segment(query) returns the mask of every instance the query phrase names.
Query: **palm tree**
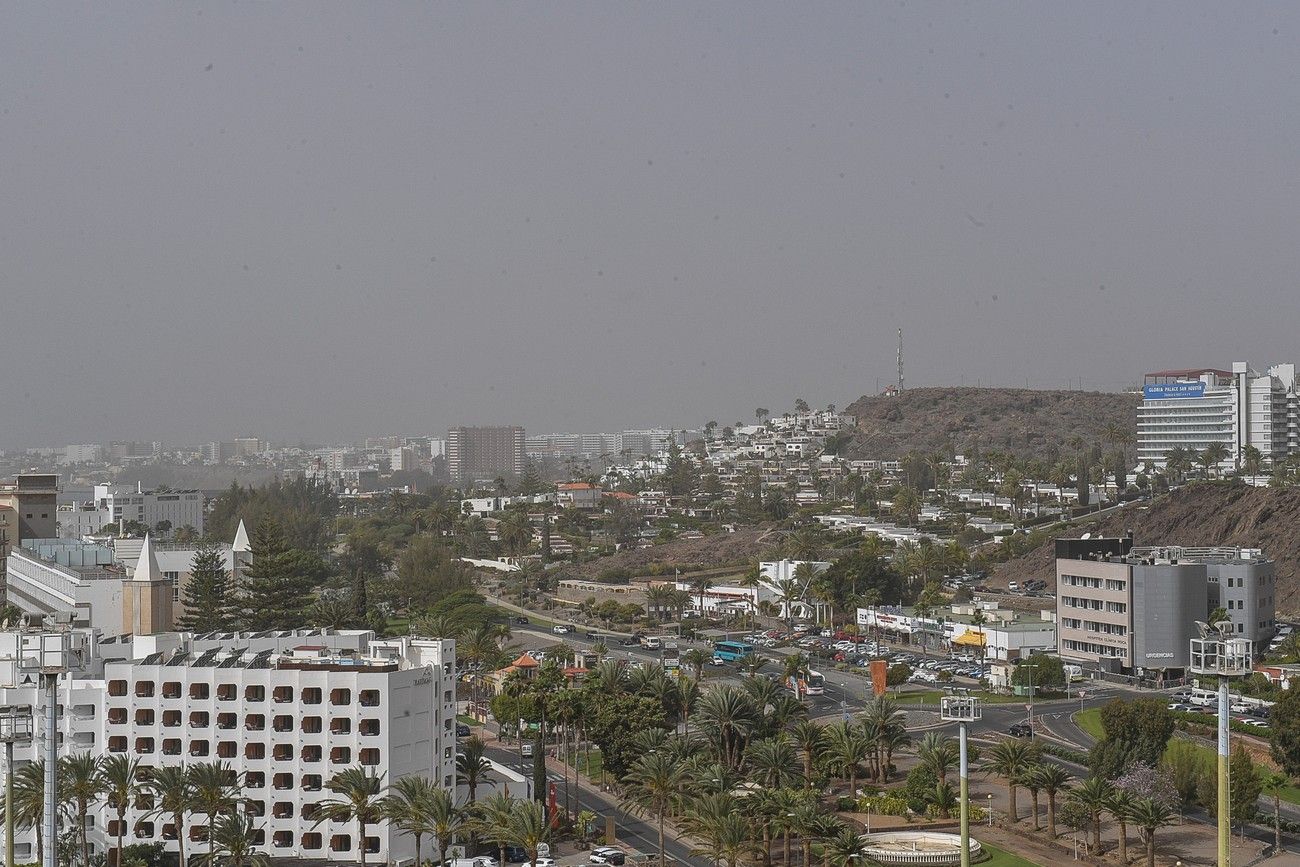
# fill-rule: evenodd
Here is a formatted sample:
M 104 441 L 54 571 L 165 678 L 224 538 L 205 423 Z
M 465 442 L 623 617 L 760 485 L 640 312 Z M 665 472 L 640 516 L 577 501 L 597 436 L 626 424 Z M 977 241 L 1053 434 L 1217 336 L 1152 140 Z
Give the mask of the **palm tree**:
M 540 844 L 547 842 L 549 838 L 549 828 L 542 804 L 532 800 L 514 802 L 507 818 L 506 831 L 509 841 L 523 848 L 528 857 L 530 865 L 535 867 Z
M 154 808 L 149 814 L 172 818 L 178 846 L 178 864 L 186 865 L 185 844 L 185 817 L 194 805 L 194 787 L 189 770 L 184 764 L 175 766 L 164 766 L 152 768 L 145 785 L 146 790 L 153 800 Z
M 802 751 L 804 758 L 804 770 L 805 784 L 808 788 L 812 787 L 814 765 L 825 748 L 826 742 L 824 728 L 819 724 L 807 719 L 797 722 L 791 732 L 795 745 Z
M 736 810 L 717 818 L 697 832 L 710 841 L 709 851 L 697 853 L 710 856 L 716 860 L 723 862 L 729 867 L 736 867 L 741 858 L 753 849 L 752 825 L 748 818 Z
M 946 783 L 948 774 L 958 767 L 960 759 L 959 748 L 952 738 L 937 731 L 931 731 L 924 736 L 918 745 L 917 754 L 920 761 L 937 779 L 941 783 Z
M 1112 788 L 1110 783 L 1103 778 L 1095 775 L 1085 780 L 1082 784 L 1071 791 L 1069 796 L 1070 800 L 1079 806 L 1088 815 L 1093 837 L 1093 854 L 1100 852 L 1100 831 L 1102 814 L 1107 808 L 1111 795 Z
M 86 828 L 89 805 L 98 800 L 105 790 L 100 772 L 101 759 L 87 752 L 64 757 L 59 763 L 59 788 L 68 799 L 74 803 L 77 822 L 77 836 L 80 842 L 82 865 L 89 865 L 89 848 Z
M 43 759 L 38 759 L 15 770 L 14 775 L 14 821 L 16 828 L 35 827 L 37 846 L 37 863 L 43 863 L 43 829 L 45 777 L 45 765 Z
M 1162 802 L 1149 798 L 1142 798 L 1137 800 L 1132 813 L 1132 821 L 1141 829 L 1146 849 L 1146 857 L 1147 867 L 1155 867 L 1155 836 L 1158 829 L 1171 823 L 1175 816 L 1172 808 Z
M 1036 832 L 1041 830 L 1039 809 L 1040 803 L 1039 797 L 1041 789 L 1038 778 L 1038 771 L 1043 765 L 1035 763 L 1026 768 L 1020 778 L 1020 784 L 1030 792 L 1033 824 Z
M 209 839 L 210 850 L 221 853 L 219 863 L 224 867 L 268 867 L 270 861 L 264 854 L 257 852 L 255 848 L 258 832 L 252 819 L 238 813 L 222 814 L 211 828 Z
M 758 721 L 755 707 L 742 690 L 732 686 L 721 686 L 707 691 L 700 700 L 696 716 L 701 729 L 713 739 L 723 764 L 729 768 L 738 768 L 744 746 Z
M 471 806 L 475 802 L 477 786 L 484 782 L 491 786 L 492 782 L 488 775 L 491 769 L 491 762 L 486 758 L 484 742 L 478 736 L 471 736 L 463 742 L 455 763 L 457 780 L 468 787 L 468 801 Z
M 1268 772 L 1263 774 L 1261 779 L 1263 791 L 1267 793 L 1273 800 L 1274 812 L 1274 829 L 1275 833 L 1274 854 L 1282 852 L 1280 821 L 1280 807 L 1281 795 L 1290 785 L 1290 778 L 1283 772 Z
M 750 591 L 746 598 L 746 602 L 750 612 L 750 630 L 754 628 L 757 611 L 757 588 L 762 584 L 762 576 L 759 564 L 755 561 L 737 581 L 738 585 Z
M 1058 765 L 1047 763 L 1042 763 L 1037 770 L 1039 786 L 1047 797 L 1048 812 L 1047 817 L 1049 834 L 1052 839 L 1056 839 L 1057 795 L 1069 789 L 1071 775 Z
M 476 833 L 481 834 L 484 839 L 497 845 L 499 858 L 498 865 L 506 864 L 506 848 L 513 842 L 510 826 L 510 817 L 514 807 L 515 800 L 503 792 L 496 792 L 475 804 L 473 824 Z
M 777 789 L 794 785 L 799 777 L 798 765 L 794 746 L 790 739 L 782 733 L 774 737 L 754 741 L 749 745 L 745 755 L 752 780 L 767 788 Z
M 1037 751 L 1029 744 L 1017 738 L 1005 738 L 990 750 L 984 764 L 985 769 L 1004 778 L 1007 782 L 1009 801 L 1009 817 L 1012 824 L 1018 821 L 1017 806 L 1017 788 L 1025 773 L 1037 760 Z
M 1115 788 L 1111 792 L 1106 808 L 1118 824 L 1118 853 L 1121 864 L 1128 865 L 1127 835 L 1128 824 L 1133 814 L 1137 799 L 1134 795 L 1125 789 Z
M 858 773 L 871 754 L 871 748 L 860 727 L 846 722 L 830 724 L 825 728 L 826 738 L 826 762 L 836 773 L 848 780 L 850 797 L 856 797 L 856 783 Z
M 1209 478 L 1210 470 L 1216 467 L 1224 460 L 1228 457 L 1229 451 L 1225 444 L 1217 442 L 1209 444 L 1198 456 L 1198 461 L 1205 472 L 1206 478 Z
M 140 794 L 142 786 L 139 780 L 140 760 L 121 755 L 113 755 L 103 759 L 100 768 L 100 780 L 107 805 L 116 811 L 117 818 L 116 851 L 116 867 L 122 866 L 123 844 L 126 812 L 132 801 Z
M 384 787 L 381 776 L 376 776 L 359 766 L 337 772 L 326 784 L 326 788 L 340 797 L 319 801 L 314 828 L 325 821 L 346 822 L 357 821 L 361 866 L 366 867 L 366 827 L 383 819 L 381 792 Z
M 459 828 L 459 813 L 451 802 L 449 793 L 424 776 L 411 775 L 396 779 L 382 805 L 383 815 L 400 831 L 414 837 L 416 866 L 422 864 L 422 839 L 426 834 L 437 836 L 439 848 L 439 863 L 445 862 L 447 845 L 453 833 L 440 833 L 436 826 L 435 809 L 444 820 L 454 816 Z M 445 806 L 434 802 L 443 800 L 448 802 Z
M 715 584 L 710 576 L 697 576 L 692 578 L 690 583 L 692 588 L 698 597 L 698 606 L 697 611 L 702 618 L 705 611 L 704 598 L 708 590 Z
M 206 814 L 208 818 L 208 835 L 210 840 L 217 818 L 231 811 L 240 800 L 239 775 L 227 762 L 218 761 L 194 764 L 188 769 L 193 787 L 193 811 Z M 214 857 L 213 847 L 210 842 L 208 860 L 210 866 Z
M 665 819 L 670 806 L 680 790 L 685 777 L 683 767 L 665 752 L 653 752 L 641 756 L 631 768 L 625 778 L 625 802 L 630 808 L 658 818 L 659 866 L 665 867 Z
M 826 844 L 826 850 L 831 862 L 840 867 L 853 867 L 865 854 L 865 845 L 861 833 L 851 828 L 844 826 L 837 835 Z

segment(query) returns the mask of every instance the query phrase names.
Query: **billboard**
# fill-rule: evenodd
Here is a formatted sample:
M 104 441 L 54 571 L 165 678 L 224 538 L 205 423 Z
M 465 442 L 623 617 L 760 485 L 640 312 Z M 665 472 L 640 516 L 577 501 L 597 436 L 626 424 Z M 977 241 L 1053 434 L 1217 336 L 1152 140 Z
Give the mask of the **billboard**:
M 881 696 L 885 694 L 887 689 L 887 676 L 888 666 L 886 660 L 882 659 L 875 659 L 870 661 L 869 669 L 873 693 L 876 696 Z
M 1198 398 L 1203 397 L 1205 389 L 1205 382 L 1181 382 L 1157 384 L 1148 384 L 1144 386 L 1144 399 L 1149 400 L 1155 400 L 1181 398 Z

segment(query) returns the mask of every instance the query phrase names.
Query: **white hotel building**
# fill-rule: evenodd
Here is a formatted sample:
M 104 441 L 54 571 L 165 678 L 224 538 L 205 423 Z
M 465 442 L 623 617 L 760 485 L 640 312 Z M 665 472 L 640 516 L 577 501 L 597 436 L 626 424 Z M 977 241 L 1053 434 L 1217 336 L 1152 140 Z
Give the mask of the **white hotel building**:
M 363 847 L 371 863 L 396 862 L 414 856 L 413 840 L 383 822 L 368 827 L 365 840 L 358 840 L 356 823 L 315 823 L 317 803 L 332 795 L 323 787 L 335 772 L 360 765 L 389 783 L 408 775 L 425 774 L 450 790 L 455 784 L 455 648 L 453 640 L 402 638 L 378 640 L 368 631 L 311 630 L 193 635 L 176 632 L 102 639 L 96 630 L 72 630 L 77 663 L 57 686 L 60 755 L 87 752 L 101 756 L 124 755 L 153 767 L 222 760 L 241 775 L 241 795 L 259 833 L 258 849 L 272 857 L 356 863 Z M 0 672 L 7 672 L 14 685 L 0 689 L 0 703 L 32 707 L 36 740 L 15 746 L 16 767 L 43 754 L 44 692 L 38 687 L 33 634 L 0 633 Z M 177 852 L 177 830 L 169 817 L 154 815 L 140 802 L 126 813 L 127 844 L 160 842 Z M 104 852 L 115 843 L 117 815 L 101 802 L 92 811 L 89 830 L 92 851 Z M 187 854 L 206 854 L 206 819 L 189 816 L 184 832 Z M 30 829 L 16 835 L 16 858 L 22 862 L 35 860 L 35 831 Z
M 1216 369 L 1191 369 L 1158 371 L 1144 375 L 1143 399 L 1137 414 L 1137 462 L 1163 468 L 1168 450 L 1179 446 L 1195 455 L 1216 442 L 1225 446 L 1227 456 L 1219 468 L 1229 470 L 1239 466 L 1245 446 L 1258 448 L 1266 464 L 1300 450 L 1300 401 L 1297 397 L 1295 364 L 1275 365 L 1262 374 L 1252 370 L 1247 362 L 1234 362 L 1231 371 Z

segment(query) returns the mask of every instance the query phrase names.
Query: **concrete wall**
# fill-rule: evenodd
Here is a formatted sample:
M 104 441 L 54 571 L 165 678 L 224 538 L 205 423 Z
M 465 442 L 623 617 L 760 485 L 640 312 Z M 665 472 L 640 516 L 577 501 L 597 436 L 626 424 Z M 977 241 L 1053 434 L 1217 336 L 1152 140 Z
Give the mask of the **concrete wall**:
M 1195 622 L 1208 616 L 1208 582 L 1206 565 L 1197 563 L 1183 564 L 1133 565 L 1132 570 L 1133 582 L 1132 607 L 1134 667 L 1148 670 L 1186 667 L 1190 661 L 1190 640 L 1199 635 Z

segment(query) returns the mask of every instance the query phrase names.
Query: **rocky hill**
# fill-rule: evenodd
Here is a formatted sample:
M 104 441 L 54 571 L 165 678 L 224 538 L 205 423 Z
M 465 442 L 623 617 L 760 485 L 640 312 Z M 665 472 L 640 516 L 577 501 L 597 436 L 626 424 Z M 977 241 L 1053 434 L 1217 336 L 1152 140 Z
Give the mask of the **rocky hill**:
M 1066 536 L 1079 536 L 1089 531 L 1098 536 L 1117 536 L 1132 529 L 1137 546 L 1176 544 L 1191 546 L 1219 545 L 1261 548 L 1275 562 L 1278 581 L 1277 612 L 1300 616 L 1300 532 L 1300 488 L 1258 488 L 1232 483 L 1193 483 L 1150 503 L 1134 504 L 1087 524 L 1076 524 Z M 1004 587 L 1006 582 L 1042 577 L 1054 588 L 1054 567 L 1052 546 L 1050 542 L 1021 557 L 998 566 L 989 583 Z
M 1077 437 L 1090 444 L 1103 441 L 1102 434 L 1110 424 L 1128 432 L 1135 430 L 1138 397 L 1132 394 L 963 387 L 959 388 L 920 388 L 908 390 L 896 397 L 864 396 L 845 409 L 857 422 L 853 441 L 844 454 L 857 459 L 894 459 L 912 451 L 928 454 L 939 452 L 966 453 L 976 442 L 982 452 L 999 451 L 1040 459 L 1071 450 L 1070 442 Z
M 780 535 L 766 527 L 745 527 L 731 533 L 716 534 L 697 539 L 677 539 L 656 544 L 650 547 L 626 550 L 580 564 L 567 564 L 556 570 L 560 578 L 594 579 L 611 570 L 625 571 L 631 575 L 670 574 L 676 567 L 683 570 L 706 569 L 736 565 L 739 571 L 749 562 L 757 558 L 774 545 Z

